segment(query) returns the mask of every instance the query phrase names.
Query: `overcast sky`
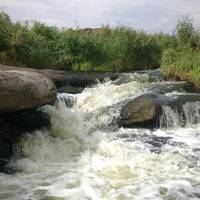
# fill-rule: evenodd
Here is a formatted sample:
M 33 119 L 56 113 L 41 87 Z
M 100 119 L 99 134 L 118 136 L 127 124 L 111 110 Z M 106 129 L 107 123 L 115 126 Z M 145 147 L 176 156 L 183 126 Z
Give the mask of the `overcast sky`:
M 103 24 L 108 24 L 115 27 L 118 24 L 128 25 L 137 29 L 142 29 L 149 32 L 156 32 L 161 31 L 170 33 L 174 28 L 179 18 L 184 15 L 190 15 L 194 20 L 195 26 L 200 27 L 200 0 L 0 0 L 0 9 L 6 11 L 15 21 L 38 20 L 47 24 L 68 27 L 74 27 L 78 25 L 81 27 L 99 27 Z

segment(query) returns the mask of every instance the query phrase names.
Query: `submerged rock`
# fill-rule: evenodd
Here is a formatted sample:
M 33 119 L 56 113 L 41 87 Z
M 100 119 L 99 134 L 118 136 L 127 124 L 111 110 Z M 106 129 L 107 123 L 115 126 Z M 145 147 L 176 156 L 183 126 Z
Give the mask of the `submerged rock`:
M 178 82 L 172 81 L 174 82 L 159 82 L 151 83 L 149 86 L 148 90 L 154 93 L 161 94 L 169 93 L 174 92 L 187 92 L 192 93 L 190 92 L 195 92 L 193 85 L 191 83 L 183 81 Z
M 76 94 L 81 93 L 84 89 L 84 88 L 69 86 L 71 85 L 67 85 L 67 86 L 62 87 L 58 89 L 58 92 L 61 93 Z
M 26 109 L 30 109 L 39 107 L 46 104 L 49 104 L 55 101 L 57 92 L 55 86 L 53 82 L 47 78 L 39 74 L 34 72 L 18 71 L 0 71 L 0 112 L 11 112 Z
M 162 147 L 166 144 L 168 144 L 173 145 L 172 138 L 170 137 L 160 136 L 149 134 L 129 135 L 131 134 L 126 135 L 126 134 L 119 137 L 125 141 L 132 142 L 133 142 L 137 141 L 142 142 L 149 151 L 154 153 L 158 153 L 158 154 L 162 152 Z
M 151 128 L 155 128 L 160 126 L 160 118 L 164 113 L 164 108 L 167 107 L 171 109 L 171 112 L 177 113 L 180 117 L 176 120 L 181 120 L 180 125 L 183 126 L 187 123 L 188 118 L 192 124 L 198 121 L 197 116 L 194 117 L 191 112 L 195 112 L 196 116 L 200 110 L 195 111 L 193 107 L 192 103 L 200 102 L 200 95 L 192 93 L 184 94 L 159 95 L 151 93 L 141 95 L 130 101 L 123 106 L 121 110 L 120 116 L 117 122 L 120 127 L 136 127 Z M 167 126 L 170 124 L 162 120 L 162 126 Z M 190 105 L 187 110 L 185 106 L 186 104 Z M 186 115 L 191 114 L 191 117 Z
M 160 69 L 156 69 L 154 70 L 145 70 L 137 71 L 138 74 L 143 74 L 148 75 L 149 79 L 149 82 L 153 82 L 162 81 L 163 80 L 163 76 Z
M 59 93 L 57 96 L 57 104 L 60 104 L 65 103 L 66 107 L 70 108 L 73 107 L 73 106 L 76 102 L 76 97 L 75 99 L 74 95 L 65 93 Z

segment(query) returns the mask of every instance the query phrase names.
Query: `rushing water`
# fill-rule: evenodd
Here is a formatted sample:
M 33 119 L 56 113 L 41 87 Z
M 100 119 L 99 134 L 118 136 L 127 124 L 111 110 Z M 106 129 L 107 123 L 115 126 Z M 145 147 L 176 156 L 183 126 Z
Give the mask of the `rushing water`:
M 10 162 L 9 167 L 17 171 L 15 174 L 0 174 L 0 199 L 13 200 L 52 200 L 56 199 L 77 200 L 195 200 L 200 199 L 200 125 L 199 115 L 200 103 L 189 104 L 184 106 L 184 111 L 187 115 L 187 124 L 185 128 L 181 127 L 181 117 L 176 112 L 167 107 L 163 107 L 164 113 L 161 119 L 167 121 L 168 128 L 161 128 L 153 131 L 145 129 L 130 129 L 118 128 L 111 126 L 113 119 L 119 115 L 119 110 L 126 100 L 133 98 L 143 93 L 149 89 L 148 77 L 144 75 L 124 75 L 118 80 L 113 82 L 108 80 L 103 83 L 100 83 L 91 88 L 86 88 L 81 94 L 73 95 L 62 94 L 58 95 L 58 101 L 56 106 L 47 106 L 42 109 L 46 112 L 49 113 L 52 119 L 52 128 L 49 130 L 41 130 L 30 134 L 26 133 L 16 147 L 16 154 Z M 65 103 L 66 98 L 69 104 L 74 103 L 72 108 L 67 107 Z M 197 125 L 194 125 L 194 120 Z

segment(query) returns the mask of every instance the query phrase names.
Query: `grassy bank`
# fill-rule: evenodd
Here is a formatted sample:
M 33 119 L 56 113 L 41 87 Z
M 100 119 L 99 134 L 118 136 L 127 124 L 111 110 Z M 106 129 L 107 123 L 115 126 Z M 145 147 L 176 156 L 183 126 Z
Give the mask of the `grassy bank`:
M 161 63 L 162 53 L 165 49 L 174 46 L 175 38 L 172 36 L 164 34 L 156 34 L 152 35 L 141 31 L 134 30 L 128 27 L 120 26 L 113 29 L 106 27 L 102 27 L 98 29 L 59 29 L 55 27 L 51 27 L 41 23 L 37 22 L 21 24 L 12 22 L 9 16 L 4 13 L 0 13 L 0 63 L 21 66 L 39 68 L 52 68 L 72 70 L 95 71 L 113 71 L 122 72 L 147 69 L 153 69 L 159 67 Z
M 198 31 L 194 29 L 193 23 L 191 19 L 187 17 L 185 17 L 178 23 L 175 34 L 177 44 L 172 48 L 167 48 L 169 49 L 164 50 L 162 58 L 162 70 L 164 74 L 167 78 L 171 78 L 183 80 L 187 80 L 193 83 L 196 87 L 196 88 L 200 89 L 200 35 Z
M 14 23 L 7 14 L 0 12 L 0 63 L 4 64 L 37 68 L 48 68 L 70 70 L 95 71 L 99 71 L 128 72 L 136 70 L 154 69 L 161 66 L 162 71 L 166 78 L 171 78 L 190 81 L 198 88 L 200 88 L 200 35 L 198 31 L 194 29 L 191 18 L 185 17 L 179 21 L 175 30 L 174 34 L 170 35 L 161 33 L 157 34 L 148 34 L 142 31 L 137 31 L 129 27 L 120 26 L 112 29 L 108 26 L 97 29 L 60 29 L 37 22 L 27 23 Z

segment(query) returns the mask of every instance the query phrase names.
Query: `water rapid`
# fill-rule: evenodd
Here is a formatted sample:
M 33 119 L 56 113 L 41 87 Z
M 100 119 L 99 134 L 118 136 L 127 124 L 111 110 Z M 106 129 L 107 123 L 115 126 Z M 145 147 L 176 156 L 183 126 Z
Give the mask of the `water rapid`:
M 200 200 L 200 119 L 199 115 L 200 111 L 200 103 L 192 103 L 184 105 L 184 112 L 187 117 L 185 127 L 181 126 L 182 118 L 179 113 L 167 106 L 163 107 L 163 115 L 160 120 L 167 124 L 167 128 L 162 127 L 154 130 L 144 129 L 132 129 L 118 128 L 112 124 L 113 119 L 119 116 L 120 109 L 125 102 L 149 90 L 150 83 L 147 76 L 143 74 L 127 74 L 115 81 L 106 80 L 90 88 L 85 88 L 83 92 L 75 95 L 63 94 L 58 94 L 58 100 L 55 106 L 46 106 L 41 108 L 51 116 L 52 128 L 47 130 L 39 130 L 33 133 L 26 133 L 15 147 L 16 151 L 14 156 L 7 166 L 17 172 L 10 174 L 0 173 L 0 199 L 11 200 L 107 200 Z

